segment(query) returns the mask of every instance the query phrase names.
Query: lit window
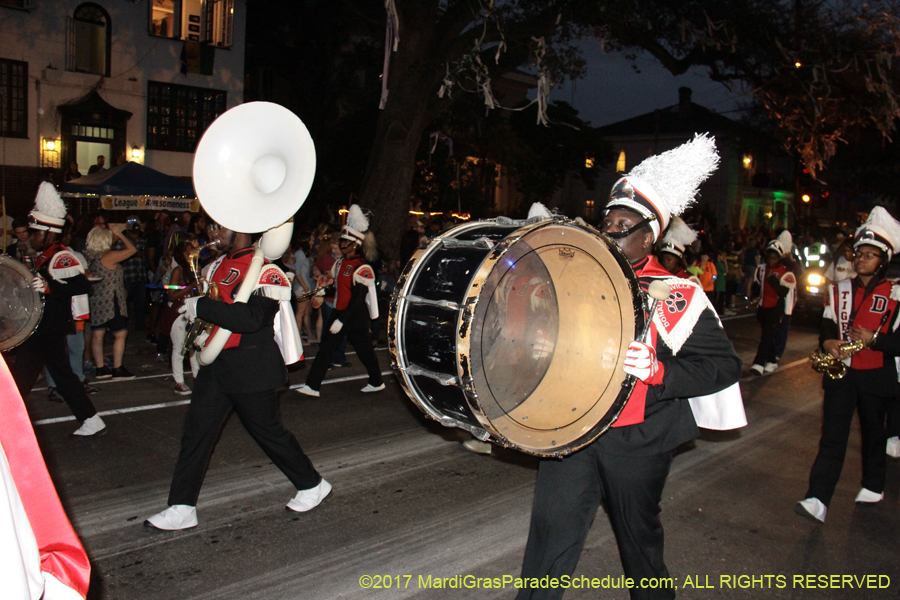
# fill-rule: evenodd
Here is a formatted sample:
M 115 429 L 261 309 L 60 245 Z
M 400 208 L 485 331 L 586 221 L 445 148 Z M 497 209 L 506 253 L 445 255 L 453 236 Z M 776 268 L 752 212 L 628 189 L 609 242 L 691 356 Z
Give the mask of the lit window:
M 585 200 L 585 204 L 584 217 L 590 219 L 594 217 L 594 211 L 595 201 L 591 199 L 587 199 L 589 200 Z
M 624 173 L 626 169 L 626 159 L 625 150 L 621 150 L 617 161 L 616 170 L 618 172 Z
M 111 29 L 109 16 L 104 9 L 95 4 L 86 3 L 77 7 L 69 21 L 69 43 L 68 66 L 69 70 L 109 76 L 110 72 L 110 52 Z
M 149 81 L 148 86 L 147 149 L 194 152 L 202 134 L 217 117 L 226 111 L 226 91 Z
M 27 63 L 23 62 L 4 59 L 0 59 L 0 137 L 6 137 L 23 138 L 27 137 L 27 84 L 28 74 Z
M 150 35 L 203 43 L 223 47 L 230 47 L 233 43 L 233 26 L 234 0 L 153 0 L 151 4 L 150 23 Z
M 592 157 L 587 157 L 585 161 L 585 168 L 589 169 L 594 167 L 594 158 Z

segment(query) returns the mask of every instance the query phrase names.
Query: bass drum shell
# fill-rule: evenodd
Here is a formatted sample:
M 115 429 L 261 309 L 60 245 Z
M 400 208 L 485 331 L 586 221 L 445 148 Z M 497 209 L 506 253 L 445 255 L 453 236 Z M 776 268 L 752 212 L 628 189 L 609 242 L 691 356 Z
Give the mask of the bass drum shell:
M 635 383 L 622 369 L 628 345 L 643 329 L 643 313 L 638 285 L 628 261 L 614 243 L 594 230 L 559 218 L 532 223 L 499 220 L 464 224 L 447 232 L 413 255 L 401 277 L 392 303 L 388 326 L 391 356 L 406 392 L 426 415 L 445 424 L 469 430 L 474 436 L 540 456 L 564 456 L 592 442 L 616 420 Z

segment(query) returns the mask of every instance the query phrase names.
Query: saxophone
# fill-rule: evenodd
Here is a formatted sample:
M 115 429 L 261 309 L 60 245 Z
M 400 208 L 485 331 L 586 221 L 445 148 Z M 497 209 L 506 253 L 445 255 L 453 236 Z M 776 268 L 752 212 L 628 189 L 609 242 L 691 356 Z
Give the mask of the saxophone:
M 199 257 L 202 251 L 217 244 L 217 241 L 213 241 L 191 251 L 188 256 L 188 263 L 196 282 L 200 284 L 204 283 L 208 286 L 206 294 L 210 299 L 219 300 L 218 288 L 216 283 L 208 281 L 202 274 L 199 267 Z M 203 334 L 209 335 L 214 326 L 210 323 L 197 318 L 190 324 L 188 331 L 181 349 L 182 356 L 193 350 L 200 350 L 203 348 L 195 341 Z
M 843 361 L 834 357 L 831 353 L 819 348 L 818 348 L 808 356 L 811 363 L 811 367 L 816 371 L 824 374 L 833 380 L 841 379 L 846 375 L 847 367 Z M 839 347 L 841 353 L 849 356 L 861 350 L 868 348 L 874 343 L 877 333 L 873 338 L 867 341 L 859 340 L 842 343 Z

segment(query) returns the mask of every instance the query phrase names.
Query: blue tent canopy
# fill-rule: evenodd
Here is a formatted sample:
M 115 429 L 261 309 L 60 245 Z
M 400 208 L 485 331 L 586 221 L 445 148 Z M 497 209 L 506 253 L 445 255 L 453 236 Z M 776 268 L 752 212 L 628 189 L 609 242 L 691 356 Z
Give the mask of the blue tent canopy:
M 60 186 L 59 190 L 62 195 L 79 197 L 86 196 L 159 196 L 180 198 L 197 196 L 192 185 L 174 177 L 165 174 L 135 162 L 128 162 L 113 168 L 99 171 L 70 181 Z

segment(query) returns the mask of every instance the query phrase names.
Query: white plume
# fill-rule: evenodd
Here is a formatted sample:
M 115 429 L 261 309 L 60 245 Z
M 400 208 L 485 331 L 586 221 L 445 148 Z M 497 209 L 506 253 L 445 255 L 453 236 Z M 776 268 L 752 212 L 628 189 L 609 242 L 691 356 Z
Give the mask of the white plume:
M 690 246 L 697 238 L 697 233 L 692 229 L 679 217 L 673 218 L 668 230 L 663 239 L 663 244 L 671 243 L 684 248 Z
M 539 202 L 534 202 L 529 210 L 527 218 L 530 219 L 537 217 L 539 217 L 543 219 L 552 218 L 552 214 L 546 207 L 546 206 Z
M 704 134 L 696 134 L 694 139 L 676 148 L 648 158 L 641 162 L 627 176 L 636 177 L 650 184 L 665 203 L 672 217 L 682 214 L 687 207 L 694 202 L 700 184 L 707 179 L 718 166 L 719 160 L 714 137 Z
M 369 221 L 368 219 L 357 204 L 354 204 L 350 206 L 346 223 L 351 228 L 360 233 L 365 233 L 368 229 L 369 225 Z
M 43 215 L 59 219 L 65 219 L 67 212 L 65 205 L 53 184 L 49 182 L 42 182 L 36 195 L 34 210 Z
M 776 237 L 778 243 L 782 249 L 782 255 L 785 255 L 791 253 L 793 246 L 792 236 L 790 232 L 786 229 Z
M 877 206 L 872 209 L 864 226 L 872 226 L 881 229 L 886 238 L 891 242 L 893 252 L 897 250 L 900 244 L 900 223 L 892 217 L 890 213 L 884 208 L 880 206 Z

